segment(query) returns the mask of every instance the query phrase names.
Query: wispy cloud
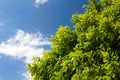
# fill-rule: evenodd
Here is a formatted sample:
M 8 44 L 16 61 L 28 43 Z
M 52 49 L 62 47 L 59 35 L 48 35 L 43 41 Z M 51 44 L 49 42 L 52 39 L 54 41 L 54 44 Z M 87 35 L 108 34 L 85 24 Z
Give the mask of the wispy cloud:
M 21 75 L 25 78 L 22 80 L 31 80 L 32 77 L 31 77 L 30 73 L 26 72 L 25 72 Z
M 2 57 L 3 56 L 0 56 L 0 60 Z
M 6 16 L 4 12 L 2 11 L 0 11 L 0 30 L 1 30 L 7 25 L 5 24 L 9 24 L 7 23 L 11 20 L 7 18 L 6 17 Z
M 42 5 L 46 3 L 47 2 L 49 1 L 47 0 L 35 0 L 35 7 L 38 8 L 40 4 Z
M 4 26 L 5 24 L 5 23 L 1 21 L 0 24 L 0 28 Z
M 0 54 L 2 54 L 13 57 L 15 59 L 19 59 L 24 60 L 25 63 L 31 63 L 31 60 L 33 56 L 42 56 L 43 51 L 44 53 L 44 47 L 42 46 L 47 46 L 51 44 L 51 42 L 40 33 L 39 32 L 37 33 L 29 33 L 25 32 L 22 30 L 17 30 L 15 35 L 10 38 L 4 42 L 1 42 L 0 45 Z

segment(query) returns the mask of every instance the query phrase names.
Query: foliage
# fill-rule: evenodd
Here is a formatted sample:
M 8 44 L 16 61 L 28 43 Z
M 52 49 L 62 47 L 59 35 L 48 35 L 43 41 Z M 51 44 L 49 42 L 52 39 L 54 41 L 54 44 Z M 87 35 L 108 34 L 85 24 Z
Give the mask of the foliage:
M 43 57 L 35 57 L 33 58 L 33 62 L 32 64 L 28 64 L 28 70 L 31 74 L 33 78 L 33 80 L 119 80 L 120 78 L 120 0 L 89 0 L 89 4 L 84 6 L 85 10 L 87 11 L 82 14 L 74 14 L 72 17 L 72 21 L 74 22 L 74 26 L 75 30 L 71 30 L 68 26 L 62 27 L 60 27 L 56 33 L 52 38 L 52 43 L 51 50 L 49 51 L 45 51 Z

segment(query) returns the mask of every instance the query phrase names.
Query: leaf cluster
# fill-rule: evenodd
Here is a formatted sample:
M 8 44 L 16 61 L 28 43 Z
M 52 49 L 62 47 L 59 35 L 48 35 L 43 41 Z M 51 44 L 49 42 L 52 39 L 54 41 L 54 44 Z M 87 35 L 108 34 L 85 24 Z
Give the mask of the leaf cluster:
M 31 74 L 33 78 L 33 80 L 119 80 L 120 78 L 120 0 L 89 0 L 89 4 L 84 6 L 85 10 L 87 11 L 82 14 L 73 14 L 72 16 L 72 20 L 74 23 L 74 30 L 70 29 L 70 27 L 66 26 L 60 26 L 56 33 L 52 38 L 52 43 L 51 50 L 49 51 L 45 51 L 43 56 L 42 58 L 38 57 L 33 58 L 33 64 L 29 64 L 28 66 L 28 70 Z

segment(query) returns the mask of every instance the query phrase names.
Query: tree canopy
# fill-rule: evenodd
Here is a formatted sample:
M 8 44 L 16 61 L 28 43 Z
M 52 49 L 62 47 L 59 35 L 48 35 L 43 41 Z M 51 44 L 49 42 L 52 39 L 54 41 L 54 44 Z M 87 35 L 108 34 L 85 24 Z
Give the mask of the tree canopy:
M 27 67 L 29 72 L 31 73 L 33 80 L 120 80 L 120 0 L 89 0 L 89 4 L 82 7 L 84 7 L 86 11 L 82 14 L 78 13 L 72 15 L 72 20 L 74 23 L 74 31 L 72 28 L 71 30 L 69 26 L 60 26 L 57 31 L 55 35 L 51 38 L 52 41 L 51 50 L 47 51 L 44 52 L 43 57 L 34 57 L 33 59 L 33 63 L 28 65 Z

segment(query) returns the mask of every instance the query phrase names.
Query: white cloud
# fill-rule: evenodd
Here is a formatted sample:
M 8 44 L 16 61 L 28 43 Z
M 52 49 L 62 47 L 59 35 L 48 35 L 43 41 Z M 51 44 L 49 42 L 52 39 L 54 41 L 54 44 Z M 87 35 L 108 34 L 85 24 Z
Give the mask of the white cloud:
M 44 37 L 41 33 L 37 32 L 39 33 L 29 33 L 25 32 L 22 30 L 17 30 L 14 36 L 13 36 L 7 40 L 3 42 L 0 43 L 0 54 L 1 54 L 12 57 L 15 59 L 19 59 L 24 60 L 24 61 L 26 64 L 29 63 L 33 62 L 31 60 L 33 56 L 42 56 L 42 54 L 44 51 L 44 46 L 50 46 L 51 44 L 51 42 L 47 39 L 49 38 Z M 27 72 L 23 73 L 22 75 L 24 78 L 24 80 L 31 80 L 31 77 L 29 73 Z M 0 57 L 1 59 L 1 55 Z
M 42 5 L 46 3 L 47 2 L 49 1 L 47 0 L 35 0 L 35 7 L 37 7 L 38 8 L 41 3 Z
M 25 72 L 21 75 L 24 77 L 24 80 L 31 80 L 32 78 L 30 74 L 31 73 Z
M 19 59 L 24 60 L 25 63 L 31 63 L 31 60 L 33 56 L 42 56 L 43 51 L 44 53 L 44 47 L 42 46 L 47 46 L 51 44 L 51 43 L 47 38 L 43 37 L 43 36 L 42 34 L 38 32 L 39 33 L 27 33 L 22 30 L 17 30 L 15 35 L 7 40 L 3 42 L 0 43 L 0 54 L 2 54 L 13 57 L 15 59 Z

